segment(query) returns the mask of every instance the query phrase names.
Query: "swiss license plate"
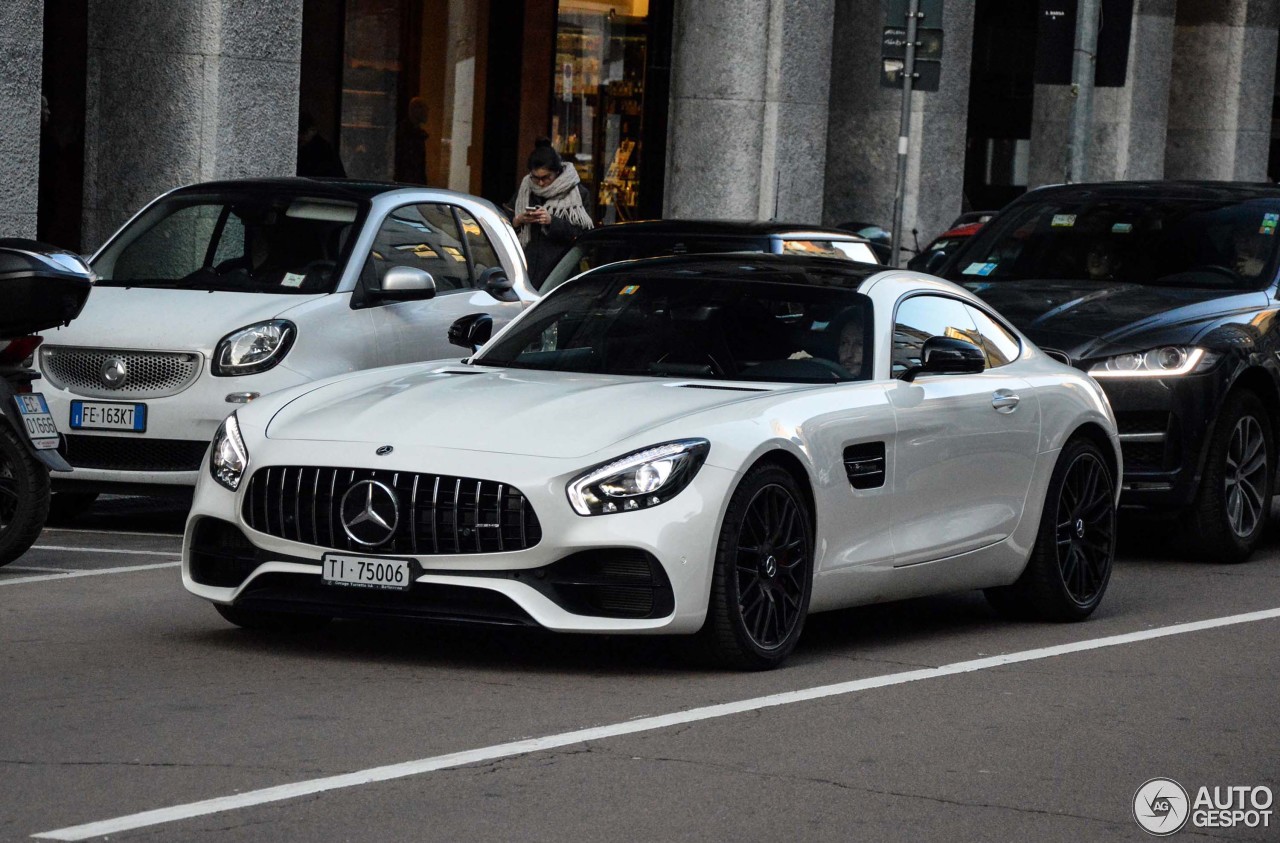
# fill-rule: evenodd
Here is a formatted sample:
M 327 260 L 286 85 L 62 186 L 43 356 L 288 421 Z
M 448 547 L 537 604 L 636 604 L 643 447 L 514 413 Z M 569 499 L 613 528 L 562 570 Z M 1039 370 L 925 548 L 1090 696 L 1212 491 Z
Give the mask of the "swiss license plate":
M 42 394 L 32 393 L 14 396 L 20 414 L 32 444 L 38 449 L 55 449 L 59 443 L 59 433 L 52 415 Z
M 146 432 L 147 405 L 139 403 L 72 401 L 69 424 L 72 429 L 89 429 L 134 432 Z
M 322 559 L 322 580 L 329 584 L 380 589 L 406 590 L 410 587 L 412 576 L 409 562 L 405 560 L 326 554 Z

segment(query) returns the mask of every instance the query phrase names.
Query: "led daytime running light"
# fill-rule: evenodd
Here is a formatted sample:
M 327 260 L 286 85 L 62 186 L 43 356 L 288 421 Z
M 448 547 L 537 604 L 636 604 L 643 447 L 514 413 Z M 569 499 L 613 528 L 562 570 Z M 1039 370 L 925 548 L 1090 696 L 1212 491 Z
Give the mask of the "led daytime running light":
M 700 467 L 710 445 L 703 439 L 690 439 L 661 444 L 624 456 L 593 469 L 573 480 L 566 489 L 571 505 L 578 514 L 586 516 L 606 514 L 652 507 L 664 502 L 687 486 Z
M 1162 348 L 1139 354 L 1127 355 L 1119 355 L 1092 367 L 1087 373 L 1095 378 L 1158 378 L 1184 375 L 1194 371 L 1206 357 L 1205 349 L 1196 347 L 1189 350 L 1181 364 L 1173 368 L 1163 369 L 1148 368 L 1145 359 L 1153 353 L 1166 349 Z M 1138 358 L 1138 367 L 1131 369 L 1110 369 L 1105 367 L 1110 363 L 1124 356 L 1132 356 Z
M 237 417 L 233 412 L 220 426 L 215 434 L 210 452 L 210 473 L 214 480 L 231 491 L 236 490 L 247 468 L 249 458 L 245 444 L 239 430 Z

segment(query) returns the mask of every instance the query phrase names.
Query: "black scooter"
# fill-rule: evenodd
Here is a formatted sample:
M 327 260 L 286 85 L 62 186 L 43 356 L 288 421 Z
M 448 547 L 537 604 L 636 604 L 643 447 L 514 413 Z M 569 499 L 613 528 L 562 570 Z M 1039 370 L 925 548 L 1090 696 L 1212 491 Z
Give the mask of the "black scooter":
M 36 332 L 71 322 L 80 312 L 92 288 L 93 274 L 83 260 L 74 253 L 29 240 L 0 239 L 0 566 L 14 560 L 30 547 L 44 527 L 50 504 L 49 471 L 72 471 L 58 450 L 61 441 L 57 425 L 43 396 L 31 386 L 39 375 L 29 364 L 42 340 Z

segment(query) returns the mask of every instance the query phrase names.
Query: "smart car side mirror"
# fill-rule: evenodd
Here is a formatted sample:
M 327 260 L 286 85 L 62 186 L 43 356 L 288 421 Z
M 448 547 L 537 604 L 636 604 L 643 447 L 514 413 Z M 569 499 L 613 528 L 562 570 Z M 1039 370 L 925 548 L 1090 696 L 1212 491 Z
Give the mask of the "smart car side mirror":
M 430 273 L 416 267 L 402 266 L 393 266 L 384 271 L 379 289 L 368 291 L 372 297 L 379 300 L 404 301 L 423 300 L 433 298 L 437 291 L 435 280 Z
M 519 297 L 505 271 L 501 266 L 486 268 L 479 276 L 477 280 L 479 288 L 497 300 L 503 302 L 519 302 Z
M 921 365 L 909 368 L 901 378 L 906 381 L 911 381 L 920 374 L 951 374 L 980 373 L 986 369 L 986 357 L 983 351 L 972 343 L 949 337 L 935 336 L 930 338 L 924 343 L 921 356 Z
M 493 318 L 488 313 L 476 313 L 466 315 L 459 318 L 452 323 L 448 331 L 448 340 L 451 344 L 470 349 L 473 352 L 477 351 L 479 346 L 488 342 L 492 335 L 493 325 Z

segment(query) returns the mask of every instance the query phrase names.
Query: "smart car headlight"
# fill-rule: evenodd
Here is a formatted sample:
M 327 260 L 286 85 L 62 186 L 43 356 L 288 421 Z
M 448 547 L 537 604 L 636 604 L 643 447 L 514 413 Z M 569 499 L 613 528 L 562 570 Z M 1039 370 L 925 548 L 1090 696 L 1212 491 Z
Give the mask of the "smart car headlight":
M 222 338 L 215 349 L 212 371 L 213 376 L 229 376 L 258 373 L 274 367 L 288 352 L 297 334 L 295 325 L 290 321 L 277 319 L 254 324 L 235 331 Z
M 239 429 L 236 415 L 234 413 L 225 419 L 218 429 L 213 439 L 210 455 L 210 472 L 215 481 L 226 488 L 233 491 L 237 489 L 249 461 L 248 453 Z
M 1123 378 L 1179 376 L 1194 372 L 1207 370 L 1217 361 L 1219 354 L 1198 347 L 1176 346 L 1163 346 L 1143 352 L 1132 352 L 1108 358 L 1090 368 L 1088 374 L 1096 378 Z
M 567 493 L 570 503 L 578 514 L 587 516 L 639 510 L 664 503 L 688 486 L 704 462 L 710 447 L 706 439 L 685 439 L 657 445 L 621 457 L 596 467 L 569 482 Z

